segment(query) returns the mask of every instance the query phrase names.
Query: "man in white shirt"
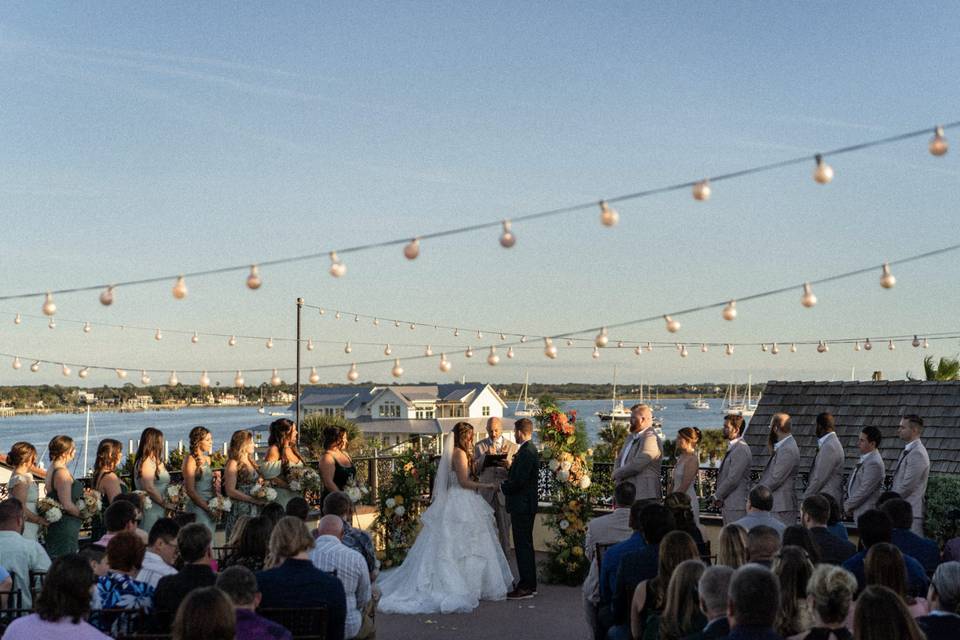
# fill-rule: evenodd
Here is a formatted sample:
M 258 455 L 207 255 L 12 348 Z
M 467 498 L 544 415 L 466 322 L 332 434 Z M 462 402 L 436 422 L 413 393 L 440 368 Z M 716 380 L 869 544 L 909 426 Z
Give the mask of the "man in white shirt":
M 802 497 L 805 498 L 823 493 L 830 495 L 838 504 L 842 504 L 843 496 L 842 485 L 844 460 L 845 458 L 843 448 L 835 432 L 835 424 L 834 417 L 828 412 L 817 414 L 815 435 L 818 439 L 818 450 L 814 457 L 809 474 L 808 485 Z
M 151 585 L 155 590 L 160 579 L 165 576 L 176 574 L 178 570 L 173 566 L 177 556 L 177 537 L 180 528 L 175 521 L 169 518 L 161 518 L 155 522 L 149 533 L 148 546 L 145 553 L 140 572 L 136 575 L 136 580 Z
M 360 553 L 345 546 L 341 542 L 343 531 L 343 520 L 335 515 L 326 515 L 321 518 L 317 526 L 318 537 L 315 542 L 315 547 L 311 553 L 311 560 L 315 567 L 336 576 L 342 584 L 346 595 L 346 610 L 344 638 L 348 640 L 352 638 L 359 640 L 371 636 L 375 631 L 372 606 L 370 582 L 367 564 Z
M 653 413 L 651 408 L 643 403 L 631 407 L 630 434 L 617 456 L 612 477 L 615 482 L 630 481 L 636 486 L 636 499 L 662 499 L 662 487 L 660 473 L 662 458 L 662 446 L 653 427 Z
M 591 520 L 587 526 L 586 539 L 584 546 L 587 559 L 590 563 L 588 574 L 582 587 L 588 626 L 594 638 L 602 638 L 598 620 L 599 598 L 599 564 L 596 559 L 597 545 L 607 547 L 630 538 L 634 532 L 629 523 L 630 510 L 635 498 L 636 488 L 631 482 L 623 482 L 616 485 L 614 492 L 614 511 Z
M 843 505 L 844 512 L 850 515 L 854 522 L 865 512 L 875 508 L 877 500 L 880 494 L 885 474 L 885 466 L 881 455 L 878 449 L 882 442 L 882 434 L 876 426 L 866 426 L 859 435 L 857 445 L 861 454 L 859 460 L 850 476 L 848 484 L 847 498 Z
M 507 471 L 518 448 L 517 444 L 506 438 L 502 432 L 502 420 L 497 417 L 491 417 L 487 422 L 487 431 L 488 437 L 476 443 L 474 447 L 474 471 L 481 483 L 498 485 L 507 479 Z M 511 558 L 510 547 L 511 519 L 505 508 L 505 497 L 500 491 L 484 489 L 480 491 L 481 496 L 493 507 L 500 544 L 506 557 Z M 486 465 L 486 455 L 506 455 L 505 462 Z
M 9 573 L 15 577 L 14 588 L 20 590 L 22 607 L 26 609 L 32 608 L 32 599 L 29 578 L 30 572 L 45 572 L 49 569 L 51 562 L 45 550 L 37 541 L 22 537 L 24 520 L 22 503 L 14 497 L 0 502 L 0 565 Z
M 791 432 L 791 420 L 788 414 L 780 412 L 772 415 L 768 442 L 773 450 L 758 484 L 765 486 L 772 492 L 773 500 L 772 513 L 787 526 L 797 523 L 799 516 L 799 506 L 795 487 L 800 461 L 799 448 Z
M 917 415 L 911 414 L 903 417 L 898 425 L 898 435 L 906 444 L 894 468 L 891 490 L 899 494 L 901 498 L 910 503 L 913 509 L 913 525 L 910 529 L 918 535 L 923 536 L 924 499 L 930 468 L 929 456 L 920 438 L 923 427 L 923 420 Z

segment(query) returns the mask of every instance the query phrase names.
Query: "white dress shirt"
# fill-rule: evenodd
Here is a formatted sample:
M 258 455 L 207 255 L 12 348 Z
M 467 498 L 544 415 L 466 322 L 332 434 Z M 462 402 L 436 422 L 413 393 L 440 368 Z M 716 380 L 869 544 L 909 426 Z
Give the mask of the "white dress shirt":
M 774 445 L 774 451 L 778 451 L 781 446 L 790 439 L 794 437 L 790 434 L 785 437 L 777 441 Z
M 135 580 L 148 584 L 156 589 L 158 583 L 161 578 L 170 575 L 178 573 L 177 569 L 169 565 L 156 553 L 148 549 L 145 553 L 140 570 Z

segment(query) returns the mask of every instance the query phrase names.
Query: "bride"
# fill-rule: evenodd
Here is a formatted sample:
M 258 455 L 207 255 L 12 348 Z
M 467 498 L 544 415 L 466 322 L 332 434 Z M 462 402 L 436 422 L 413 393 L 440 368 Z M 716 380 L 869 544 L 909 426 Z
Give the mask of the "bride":
M 409 614 L 469 612 L 476 608 L 481 600 L 504 600 L 512 584 L 512 574 L 498 540 L 492 507 L 477 493 L 477 489 L 496 488 L 496 485 L 480 484 L 470 477 L 474 429 L 469 423 L 459 421 L 444 439 L 444 449 L 434 484 L 433 501 L 422 517 L 422 529 L 402 565 L 397 569 L 384 572 L 378 581 L 382 594 L 378 607 L 381 612 Z

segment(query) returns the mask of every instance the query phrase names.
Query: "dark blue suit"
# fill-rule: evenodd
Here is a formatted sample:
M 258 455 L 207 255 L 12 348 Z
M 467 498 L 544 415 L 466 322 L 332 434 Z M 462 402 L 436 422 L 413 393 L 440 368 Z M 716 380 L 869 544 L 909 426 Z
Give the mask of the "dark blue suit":
M 725 617 L 721 617 L 709 622 L 702 631 L 686 636 L 683 640 L 719 640 L 728 636 L 729 632 L 729 620 Z
M 856 547 L 847 540 L 842 539 L 830 532 L 828 528 L 824 527 L 814 527 L 809 530 L 820 551 L 821 561 L 826 564 L 836 565 L 840 565 L 851 557 L 856 554 Z
M 625 554 L 622 559 L 617 573 L 615 590 L 611 606 L 614 622 L 619 625 L 630 623 L 630 608 L 635 589 L 639 583 L 657 576 L 658 572 L 659 545 L 648 545 L 639 551 Z
M 760 627 L 738 626 L 733 628 L 727 638 L 729 640 L 782 640 L 782 637 L 769 627 Z
M 960 616 L 954 614 L 950 615 L 932 615 L 922 616 L 915 619 L 918 624 L 924 632 L 928 640 L 955 640 L 960 637 Z
M 533 442 L 528 440 L 521 445 L 514 456 L 506 479 L 500 487 L 505 497 L 505 507 L 511 518 L 511 526 L 519 576 L 517 588 L 537 591 L 537 578 L 535 554 L 533 544 L 533 531 L 538 505 L 539 456 Z
M 923 568 L 917 560 L 908 555 L 904 554 L 908 583 L 908 594 L 915 597 L 926 597 L 929 581 Z M 867 550 L 859 552 L 843 563 L 842 567 L 853 573 L 858 582 L 858 592 L 863 590 L 866 586 L 864 564 Z
M 940 554 L 938 546 L 935 541 L 921 537 L 909 529 L 893 528 L 891 543 L 899 549 L 904 555 L 908 555 L 916 559 L 922 566 L 928 575 L 933 573 L 940 562 Z
M 343 640 L 345 631 L 346 599 L 342 583 L 335 577 L 315 567 L 310 560 L 288 559 L 281 565 L 273 569 L 262 571 L 256 573 L 258 588 L 262 595 L 260 607 L 265 609 L 278 608 L 290 609 L 327 606 L 326 630 L 318 629 L 313 631 L 318 635 L 324 634 L 328 640 Z

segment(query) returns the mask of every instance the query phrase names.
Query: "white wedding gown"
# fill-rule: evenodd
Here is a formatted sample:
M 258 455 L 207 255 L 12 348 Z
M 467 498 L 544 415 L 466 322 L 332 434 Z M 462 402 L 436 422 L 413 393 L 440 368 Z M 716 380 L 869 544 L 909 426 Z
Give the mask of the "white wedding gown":
M 413 614 L 470 612 L 478 606 L 480 600 L 504 600 L 512 584 L 512 574 L 497 537 L 493 509 L 477 492 L 461 487 L 454 472 L 450 468 L 450 457 L 447 444 L 435 482 L 434 500 L 422 516 L 422 528 L 413 546 L 400 567 L 383 573 L 377 581 L 382 593 L 377 609 L 387 613 Z M 445 484 L 445 491 L 439 491 L 441 482 Z

